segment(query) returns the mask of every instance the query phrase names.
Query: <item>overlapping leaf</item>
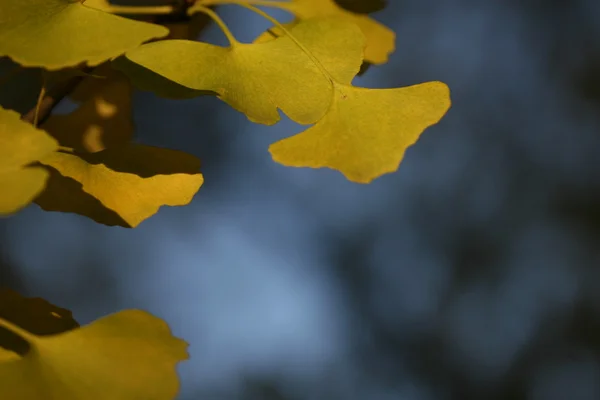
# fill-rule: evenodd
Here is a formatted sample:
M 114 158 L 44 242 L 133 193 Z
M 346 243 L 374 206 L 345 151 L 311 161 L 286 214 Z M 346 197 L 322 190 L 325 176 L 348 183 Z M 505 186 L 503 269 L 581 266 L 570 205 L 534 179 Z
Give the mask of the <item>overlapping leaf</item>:
M 336 84 L 336 94 L 330 109 L 323 119 L 312 127 L 303 132 L 272 144 L 269 149 L 274 161 L 288 166 L 320 168 L 325 166 L 342 172 L 349 180 L 360 183 L 367 183 L 386 173 L 396 171 L 407 148 L 416 142 L 423 130 L 439 121 L 450 106 L 449 88 L 442 82 L 429 82 L 408 87 L 391 89 L 374 89 L 360 88 L 342 84 Z
M 222 47 L 204 43 L 181 40 L 169 40 L 146 44 L 125 54 L 128 59 L 185 87 L 195 90 L 216 92 L 222 100 L 243 113 L 252 121 L 265 124 L 275 124 L 280 118 L 277 107 L 296 122 L 304 124 L 314 123 L 323 116 L 331 101 L 332 91 L 331 83 L 308 55 L 304 52 L 287 35 L 265 43 L 257 44 L 233 43 L 231 47 Z M 360 30 L 353 24 L 333 18 L 305 20 L 293 28 L 292 33 L 325 67 L 333 76 L 345 80 L 351 79 L 360 68 L 364 38 Z
M 49 175 L 44 168 L 28 165 L 59 149 L 58 144 L 51 136 L 27 123 L 20 120 L 20 115 L 13 111 L 0 108 L 0 215 L 12 214 L 29 204 L 45 187 Z
M 86 326 L 51 336 L 38 336 L 4 319 L 0 319 L 0 325 L 27 341 L 31 349 L 21 357 L 9 351 L 0 351 L 0 386 L 2 390 L 2 398 L 25 400 L 129 400 L 133 399 L 156 400 L 171 400 L 176 397 L 179 385 L 175 369 L 177 363 L 188 358 L 187 345 L 183 340 L 173 337 L 165 322 L 141 310 L 125 310 L 97 320 Z
M 77 213 L 88 217 L 102 224 L 134 227 L 157 212 L 161 205 L 177 206 L 188 204 L 203 183 L 199 160 L 190 154 L 178 151 L 129 143 L 129 144 L 107 149 L 94 153 L 77 152 L 73 153 L 58 152 L 41 160 L 43 164 L 49 167 L 51 174 L 45 191 L 35 200 L 44 210 Z
M 151 39 L 165 37 L 169 30 L 162 26 L 128 19 L 85 6 L 78 1 L 70 0 L 1 0 L 0 5 L 0 56 L 8 56 L 23 66 L 42 67 L 51 70 L 77 65 L 84 62 L 91 66 L 97 65 L 109 59 L 117 56 Z
M 364 61 L 374 64 L 382 64 L 388 61 L 389 55 L 395 50 L 395 33 L 389 28 L 366 15 L 354 13 L 346 10 L 338 5 L 334 0 L 301 0 L 279 1 L 255 2 L 261 5 L 275 7 L 287 10 L 295 15 L 299 21 L 315 18 L 332 17 L 342 20 L 352 22 L 359 26 L 366 38 L 366 43 L 364 51 Z M 190 8 L 190 12 L 198 10 L 200 5 L 204 5 L 228 3 L 228 0 L 199 0 L 196 4 Z M 254 4 L 252 0 L 242 1 L 248 4 Z

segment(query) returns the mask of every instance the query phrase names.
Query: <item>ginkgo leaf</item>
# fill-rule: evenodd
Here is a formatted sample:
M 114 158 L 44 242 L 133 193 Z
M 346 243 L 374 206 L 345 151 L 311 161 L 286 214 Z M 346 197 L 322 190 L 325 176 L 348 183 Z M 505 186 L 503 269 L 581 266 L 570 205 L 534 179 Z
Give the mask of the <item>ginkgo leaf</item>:
M 314 123 L 324 115 L 331 101 L 332 86 L 330 81 L 307 54 L 286 35 L 266 43 L 254 44 L 232 43 L 232 47 L 223 47 L 199 42 L 180 40 L 167 40 L 147 44 L 126 53 L 128 59 L 183 86 L 196 90 L 212 91 L 235 109 L 244 113 L 251 121 L 270 125 L 276 123 L 280 118 L 277 108 L 281 109 L 290 119 L 302 124 Z M 292 29 L 293 36 L 316 57 L 332 76 L 347 81 L 355 76 L 361 65 L 364 36 L 355 24 L 333 18 L 305 20 Z
M 29 204 L 45 187 L 48 176 L 47 171 L 43 168 L 28 165 L 58 150 L 58 142 L 43 131 L 36 128 L 32 125 L 22 121 L 19 114 L 11 110 L 0 108 L 0 215 L 12 214 Z
M 45 210 L 78 213 L 106 225 L 116 225 L 132 228 L 156 213 L 162 205 L 176 206 L 188 204 L 203 183 L 199 160 L 192 155 L 179 151 L 130 143 L 126 145 L 107 149 L 94 153 L 73 153 L 57 152 L 39 161 L 49 167 L 51 174 L 44 192 L 36 199 L 36 203 Z
M 63 145 L 81 151 L 93 153 L 121 144 L 127 143 L 133 136 L 134 128 L 132 117 L 132 91 L 131 84 L 121 72 L 112 69 L 108 63 L 94 70 L 94 74 L 100 74 L 103 78 L 88 77 L 83 80 L 69 97 L 81 103 L 77 109 L 67 115 L 51 115 L 42 127 Z
M 368 183 L 380 176 L 397 170 L 407 148 L 416 142 L 423 130 L 439 121 L 450 107 L 449 89 L 444 83 L 435 81 L 407 87 L 391 89 L 370 89 L 336 84 L 336 94 L 330 109 L 323 119 L 305 131 L 272 144 L 269 148 L 273 160 L 286 166 L 319 168 L 326 167 L 340 171 L 349 180 L 360 183 Z
M 151 39 L 163 37 L 168 34 L 168 29 L 162 26 L 128 19 L 88 7 L 76 0 L 1 0 L 0 5 L 0 57 L 5 55 L 24 66 L 37 66 L 53 70 L 86 62 L 89 66 L 94 66 L 119 55 Z
M 279 1 L 264 1 L 240 0 L 246 4 L 253 4 L 264 6 L 280 8 L 288 11 L 295 15 L 301 21 L 315 18 L 332 17 L 351 22 L 359 26 L 366 38 L 366 44 L 364 50 L 364 61 L 374 64 L 382 64 L 387 62 L 390 54 L 395 50 L 395 33 L 389 28 L 366 15 L 354 13 L 346 10 L 338 5 L 334 0 L 301 0 Z M 221 4 L 227 4 L 228 0 L 198 0 L 195 4 L 191 6 L 189 12 L 200 11 L 201 7 L 206 5 Z
M 32 348 L 22 357 L 16 358 L 0 357 L 0 385 L 3 399 L 36 400 L 129 400 L 135 399 L 154 400 L 173 400 L 178 393 L 179 385 L 175 368 L 177 363 L 188 358 L 186 342 L 172 335 L 167 324 L 160 319 L 140 310 L 125 310 L 99 319 L 85 326 L 52 336 L 38 336 L 0 319 L 0 325 L 24 338 Z
M 8 321 L 36 335 L 51 335 L 68 331 L 79 327 L 79 324 L 73 319 L 71 311 L 55 305 L 42 298 L 36 297 L 29 298 L 21 296 L 18 292 L 8 289 L 0 289 L 0 319 Z M 8 330 L 0 329 L 0 350 L 3 348 L 20 355 L 26 354 L 29 349 L 28 343 L 22 338 Z

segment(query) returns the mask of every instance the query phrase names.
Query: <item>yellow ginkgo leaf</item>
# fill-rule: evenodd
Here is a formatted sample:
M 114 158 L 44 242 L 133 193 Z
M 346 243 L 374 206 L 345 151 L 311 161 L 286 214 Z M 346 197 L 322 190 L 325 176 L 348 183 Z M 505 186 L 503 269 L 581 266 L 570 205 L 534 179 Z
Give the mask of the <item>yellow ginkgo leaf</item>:
M 251 121 L 271 125 L 280 120 L 277 108 L 281 109 L 290 119 L 302 124 L 314 123 L 324 115 L 332 99 L 332 84 L 310 57 L 287 35 L 265 43 L 257 44 L 241 44 L 230 37 L 231 47 L 224 47 L 198 42 L 182 40 L 167 40 L 147 44 L 126 53 L 128 59 L 187 88 L 218 93 L 219 97 L 237 110 L 243 112 Z M 355 76 L 361 66 L 364 37 L 355 24 L 333 18 L 305 20 L 292 29 L 293 36 L 316 57 L 333 77 L 346 81 Z
M 115 225 L 132 228 L 156 213 L 161 205 L 178 206 L 188 204 L 203 183 L 199 160 L 193 156 L 184 152 L 130 143 L 123 146 L 111 148 L 94 153 L 73 153 L 57 152 L 39 161 L 49 167 L 51 174 L 44 192 L 36 199 L 36 203 L 45 210 L 78 213 L 106 225 Z
M 319 168 L 326 167 L 340 171 L 349 180 L 360 183 L 368 183 L 380 176 L 397 170 L 407 148 L 416 142 L 423 130 L 439 121 L 450 107 L 449 90 L 445 83 L 434 81 L 408 87 L 391 89 L 370 89 L 336 84 L 336 94 L 330 109 L 323 119 L 305 131 L 272 144 L 269 149 L 274 160 L 286 166 Z
M 190 8 L 190 12 L 203 6 L 208 5 L 234 3 L 254 4 L 262 6 L 274 7 L 286 10 L 292 13 L 301 21 L 313 18 L 334 17 L 341 20 L 345 20 L 354 23 L 359 26 L 366 38 L 366 44 L 364 50 L 364 61 L 374 64 L 382 64 L 387 62 L 390 54 L 395 50 L 395 34 L 392 30 L 365 14 L 359 14 L 348 11 L 341 7 L 333 0 L 297 0 L 283 1 L 239 0 L 233 1 L 229 0 L 199 0 Z
M 132 118 L 132 91 L 131 84 L 121 72 L 111 69 L 108 63 L 94 70 L 94 74 L 98 74 L 104 78 L 89 77 L 84 79 L 69 97 L 81 103 L 79 107 L 68 115 L 53 115 L 41 126 L 49 133 L 59 141 L 61 145 L 77 150 L 91 153 L 100 151 L 106 148 L 126 143 L 132 138 L 134 130 Z
M 162 26 L 128 19 L 88 7 L 77 0 L 1 0 L 0 5 L 0 56 L 8 56 L 16 62 L 24 66 L 41 67 L 51 70 L 77 65 L 84 62 L 92 67 L 121 54 L 151 39 L 163 37 L 168 34 L 168 29 Z
M 49 174 L 44 168 L 28 165 L 58 150 L 58 142 L 43 131 L 36 128 L 32 125 L 22 121 L 18 113 L 0 107 L 0 215 L 6 215 L 14 213 L 27 205 L 44 189 Z
M 188 358 L 186 342 L 171 335 L 168 325 L 160 319 L 140 310 L 125 310 L 97 320 L 88 325 L 51 336 L 38 336 L 0 318 L 0 326 L 9 330 L 26 340 L 30 346 L 29 352 L 22 357 L 9 357 L 0 355 L 0 385 L 3 399 L 20 400 L 120 400 L 142 399 L 147 400 L 174 400 L 178 392 L 179 384 L 175 368 L 177 363 Z

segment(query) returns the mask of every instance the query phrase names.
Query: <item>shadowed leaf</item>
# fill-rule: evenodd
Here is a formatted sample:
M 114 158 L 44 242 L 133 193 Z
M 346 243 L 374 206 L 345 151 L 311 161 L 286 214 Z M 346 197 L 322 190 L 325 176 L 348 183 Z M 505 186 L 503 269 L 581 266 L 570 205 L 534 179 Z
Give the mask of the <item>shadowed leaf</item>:
M 50 211 L 72 212 L 86 216 L 102 224 L 123 226 L 132 228 L 156 213 L 162 205 L 177 206 L 188 204 L 203 183 L 199 160 L 190 154 L 173 150 L 135 144 L 128 144 L 120 147 L 111 148 L 94 153 L 70 153 L 58 152 L 40 160 L 53 171 L 48 181 L 46 190 L 36 199 L 36 203 L 45 210 Z

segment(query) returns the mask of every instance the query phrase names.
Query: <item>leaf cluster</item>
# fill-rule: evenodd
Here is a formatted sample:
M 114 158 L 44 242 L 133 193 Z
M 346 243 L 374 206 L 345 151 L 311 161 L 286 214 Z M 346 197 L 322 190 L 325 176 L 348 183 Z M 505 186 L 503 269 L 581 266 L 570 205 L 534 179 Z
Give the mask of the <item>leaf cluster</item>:
M 273 160 L 285 166 L 335 169 L 352 182 L 365 183 L 397 170 L 407 148 L 415 143 L 426 128 L 438 122 L 450 107 L 449 88 L 439 80 L 401 88 L 372 89 L 352 85 L 353 79 L 369 65 L 386 64 L 395 47 L 395 33 L 368 15 L 386 5 L 380 0 L 187 0 L 177 5 L 146 7 L 116 6 L 105 0 L 1 0 L 0 5 L 0 215 L 12 215 L 32 202 L 45 210 L 81 214 L 101 224 L 133 228 L 156 213 L 161 206 L 188 205 L 204 182 L 199 159 L 188 153 L 138 144 L 133 140 L 132 95 L 134 89 L 151 91 L 164 98 L 183 99 L 212 95 L 245 115 L 252 123 L 276 125 L 283 114 L 307 129 L 268 146 Z M 164 322 L 140 310 L 123 311 L 81 327 L 68 315 L 45 301 L 25 299 L 14 293 L 0 292 L 0 357 L 0 384 L 3 396 L 13 399 L 172 399 L 178 390 L 174 364 L 187 357 L 184 341 L 171 337 Z M 270 20 L 273 26 L 250 43 L 239 42 L 213 8 L 233 4 Z M 222 29 L 230 45 L 219 46 L 196 39 L 208 16 Z M 65 116 L 51 113 L 53 107 L 66 95 L 78 106 Z M 282 24 L 258 7 L 283 9 L 294 16 L 293 22 Z M 183 23 L 153 19 L 154 14 L 185 15 Z M 19 315 L 33 315 L 41 325 L 32 325 L 33 318 L 18 319 Z

